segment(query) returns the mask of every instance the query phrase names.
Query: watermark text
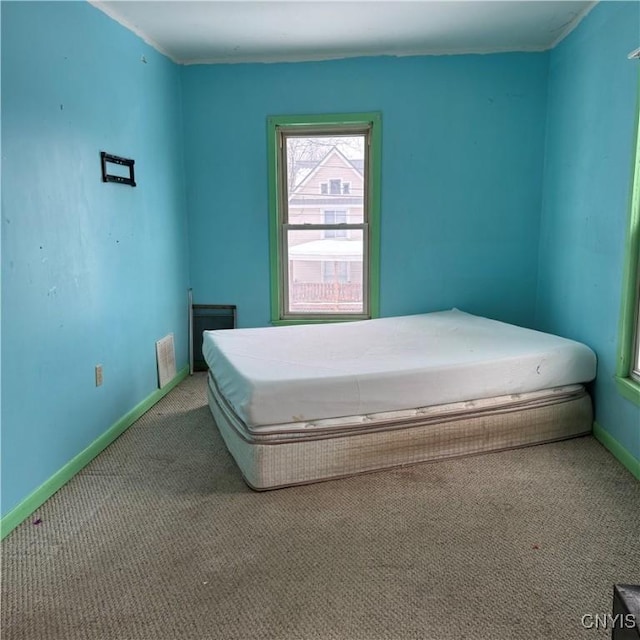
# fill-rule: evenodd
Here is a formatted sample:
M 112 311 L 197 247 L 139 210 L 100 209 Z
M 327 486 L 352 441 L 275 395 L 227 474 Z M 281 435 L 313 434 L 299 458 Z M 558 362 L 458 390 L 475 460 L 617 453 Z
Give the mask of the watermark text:
M 584 629 L 633 629 L 636 625 L 636 616 L 633 614 L 625 614 L 619 613 L 614 615 L 609 613 L 604 614 L 586 614 L 581 617 L 581 624 Z

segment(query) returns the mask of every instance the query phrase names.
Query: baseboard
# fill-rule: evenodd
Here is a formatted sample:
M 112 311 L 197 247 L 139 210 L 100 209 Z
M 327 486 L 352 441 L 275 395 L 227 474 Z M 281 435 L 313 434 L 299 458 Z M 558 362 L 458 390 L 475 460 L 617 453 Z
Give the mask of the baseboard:
M 596 422 L 594 422 L 593 429 L 593 435 L 613 456 L 640 481 L 640 460 L 637 459 L 628 451 L 602 427 Z
M 188 364 L 164 387 L 153 392 L 120 419 L 81 452 L 73 458 L 9 512 L 0 521 L 0 540 L 5 538 L 8 534 L 28 517 L 127 429 L 189 374 Z

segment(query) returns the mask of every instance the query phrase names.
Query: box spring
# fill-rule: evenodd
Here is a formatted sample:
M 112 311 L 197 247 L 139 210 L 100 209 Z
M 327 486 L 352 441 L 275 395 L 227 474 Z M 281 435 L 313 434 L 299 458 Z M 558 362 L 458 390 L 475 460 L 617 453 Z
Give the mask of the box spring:
M 368 416 L 353 416 L 353 420 L 321 421 L 280 426 L 258 432 L 248 429 L 219 392 L 210 373 L 208 379 L 208 398 L 211 411 L 226 445 L 236 462 L 247 484 L 258 491 L 345 477 L 371 471 L 423 462 L 545 443 L 588 434 L 592 427 L 592 410 L 590 398 L 581 384 L 535 392 Z

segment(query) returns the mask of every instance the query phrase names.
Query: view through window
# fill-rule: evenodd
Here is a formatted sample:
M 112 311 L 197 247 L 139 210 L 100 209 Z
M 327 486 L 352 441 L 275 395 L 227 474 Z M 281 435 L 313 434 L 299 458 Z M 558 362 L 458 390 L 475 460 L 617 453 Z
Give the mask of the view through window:
M 286 173 L 281 182 L 284 191 L 281 203 L 282 258 L 281 263 L 283 287 L 284 315 L 339 315 L 367 316 L 368 312 L 367 271 L 367 165 L 368 129 L 341 133 L 339 129 L 324 133 L 289 131 L 282 129 L 281 170 Z

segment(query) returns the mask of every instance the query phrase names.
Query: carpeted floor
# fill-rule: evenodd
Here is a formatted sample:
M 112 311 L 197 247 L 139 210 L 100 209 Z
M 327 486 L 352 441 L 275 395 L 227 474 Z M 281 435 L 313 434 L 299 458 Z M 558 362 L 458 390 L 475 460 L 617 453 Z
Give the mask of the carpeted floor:
M 549 445 L 421 465 L 266 493 L 253 493 L 243 483 L 214 426 L 205 398 L 205 375 L 187 378 L 2 543 L 2 639 L 10 640 L 253 640 L 558 639 L 609 638 L 610 631 L 583 628 L 581 616 L 610 613 L 613 583 L 640 583 L 640 484 L 591 437 Z

